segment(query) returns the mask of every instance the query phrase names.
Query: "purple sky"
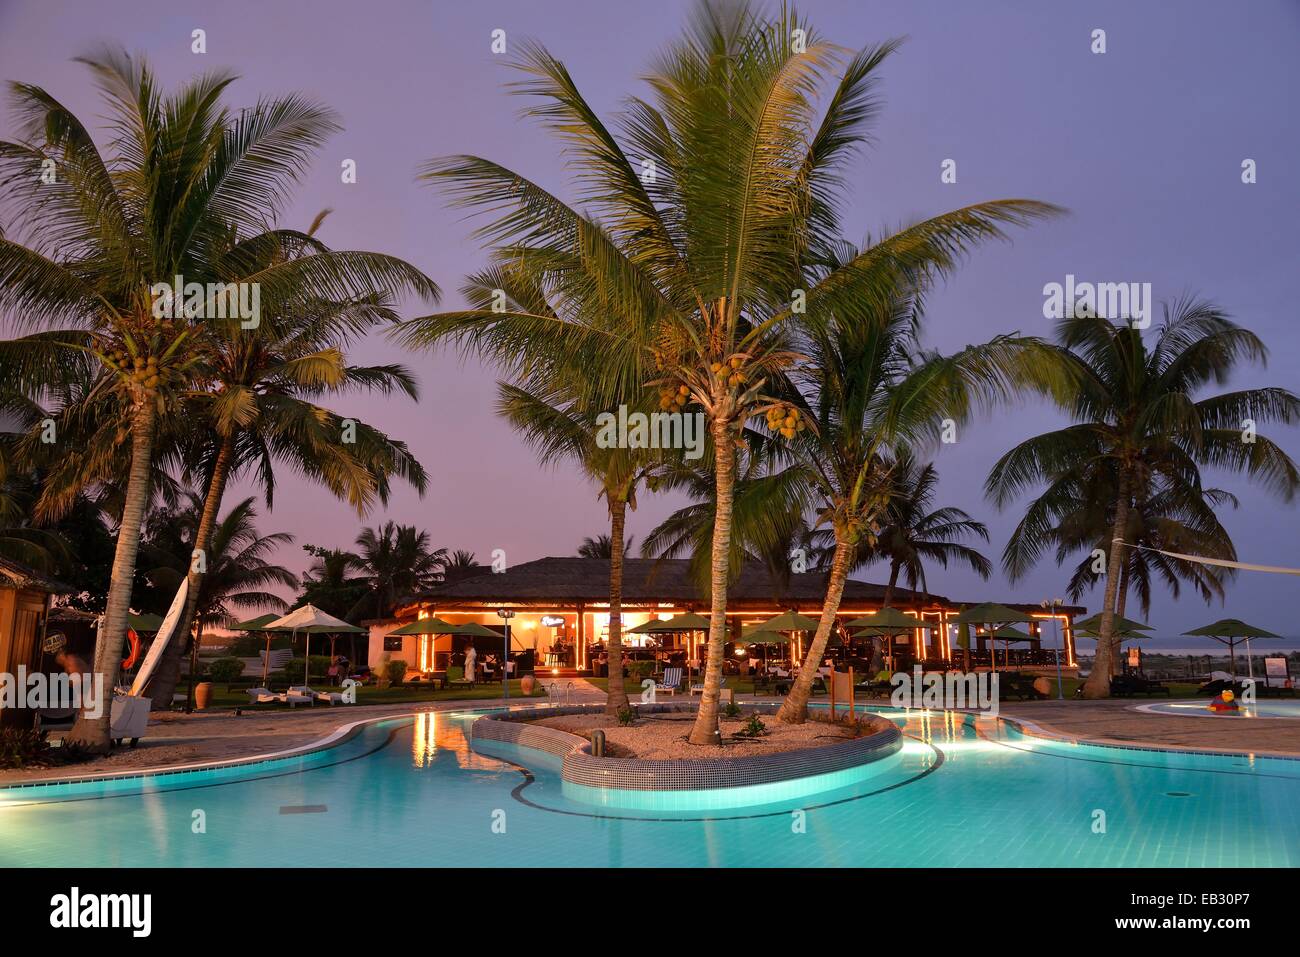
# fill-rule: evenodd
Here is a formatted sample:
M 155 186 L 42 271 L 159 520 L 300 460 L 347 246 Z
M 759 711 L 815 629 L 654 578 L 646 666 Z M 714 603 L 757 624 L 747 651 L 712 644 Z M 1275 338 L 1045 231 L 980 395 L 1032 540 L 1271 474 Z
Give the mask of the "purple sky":
M 1151 282 L 1157 300 L 1192 291 L 1216 299 L 1267 341 L 1273 360 L 1266 373 L 1241 376 L 1235 385 L 1272 384 L 1299 390 L 1294 284 L 1300 199 L 1294 162 L 1300 154 L 1294 95 L 1300 87 L 1300 7 L 1287 0 L 1233 6 L 1208 2 L 1156 3 L 1095 2 L 1080 10 L 1047 3 L 845 1 L 803 4 L 829 39 L 853 47 L 903 34 L 911 39 L 883 71 L 886 108 L 876 130 L 877 146 L 859 160 L 846 227 L 850 238 L 980 200 L 1027 196 L 1068 206 L 1073 215 L 979 252 L 930 303 L 928 343 L 947 350 L 1009 331 L 1047 334 L 1041 287 L 1072 272 L 1081 279 Z M 84 117 L 102 113 L 83 68 L 68 60 L 108 40 L 145 53 L 168 85 L 218 65 L 240 72 L 231 101 L 244 106 L 260 95 L 302 90 L 339 110 L 346 130 L 327 144 L 286 219 L 302 227 L 324 206 L 335 209 L 321 236 L 334 247 L 368 248 L 403 256 L 430 273 L 455 307 L 459 283 L 483 258 L 464 222 L 412 176 L 417 164 L 436 154 L 468 152 L 500 161 L 565 194 L 564 166 L 548 136 L 515 118 L 518 102 L 501 91 L 510 74 L 488 48 L 492 29 L 541 40 L 563 59 L 596 108 L 608 117 L 628 91 L 645 92 L 637 77 L 653 53 L 679 30 L 688 3 L 338 2 L 133 0 L 128 3 L 0 1 L 0 76 L 43 85 Z M 362 399 L 341 407 L 407 440 L 433 473 L 425 499 L 401 489 L 385 517 L 426 527 L 440 546 L 474 550 L 482 559 L 502 547 L 511 563 L 573 552 L 583 537 L 606 530 L 605 509 L 592 488 L 568 470 L 542 472 L 511 430 L 493 416 L 494 374 L 452 355 L 405 355 L 377 337 L 356 352 L 365 361 L 405 361 L 420 375 L 422 403 Z M 1011 445 L 1060 421 L 1048 408 L 1004 410 L 937 452 L 943 504 L 961 506 L 989 523 L 996 560 L 1019 511 L 998 515 L 981 497 L 989 465 Z M 1244 574 L 1223 609 L 1159 593 L 1150 616 L 1166 636 L 1229 614 L 1292 636 L 1300 582 L 1285 576 Z M 1223 517 L 1245 561 L 1296 566 L 1297 511 L 1235 480 L 1242 508 Z M 322 491 L 285 473 L 274 513 L 261 524 L 318 545 L 349 546 L 359 525 L 356 515 Z M 967 571 L 935 569 L 929 587 L 950 597 L 1036 600 L 1062 593 L 1066 575 L 1049 562 L 1014 587 L 998 576 L 988 587 Z M 629 524 L 638 539 L 680 502 L 647 495 Z M 1240 163 L 1247 156 L 1258 162 L 1258 184 L 1240 183 Z M 342 159 L 358 161 L 358 184 L 339 183 Z M 940 163 L 957 160 L 958 184 L 940 184 Z M 207 55 L 190 53 L 191 30 L 207 31 Z M 1300 449 L 1295 431 L 1270 430 L 1294 456 Z M 1106 30 L 1108 53 L 1089 52 L 1092 29 Z M 280 556 L 296 572 L 308 563 L 296 545 Z M 13 133 L 6 114 L 0 136 Z

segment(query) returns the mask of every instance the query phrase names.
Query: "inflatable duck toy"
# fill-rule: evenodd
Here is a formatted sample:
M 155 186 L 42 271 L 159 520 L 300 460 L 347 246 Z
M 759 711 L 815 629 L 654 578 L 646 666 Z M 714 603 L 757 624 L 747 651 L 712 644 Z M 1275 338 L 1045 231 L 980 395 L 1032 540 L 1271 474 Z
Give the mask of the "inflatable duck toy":
M 1211 701 L 1208 707 L 1212 712 L 1221 713 L 1235 713 L 1239 712 L 1239 706 L 1235 699 L 1234 691 L 1226 690 Z

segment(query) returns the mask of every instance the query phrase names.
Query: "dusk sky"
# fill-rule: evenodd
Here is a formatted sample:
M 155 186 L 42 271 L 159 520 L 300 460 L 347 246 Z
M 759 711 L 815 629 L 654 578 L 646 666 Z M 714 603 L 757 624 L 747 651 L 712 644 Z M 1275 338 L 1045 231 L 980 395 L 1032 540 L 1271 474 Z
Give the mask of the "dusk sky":
M 856 162 L 845 228 L 852 239 L 982 200 L 1024 196 L 1068 206 L 1071 216 L 1014 234 L 1012 244 L 984 247 L 929 301 L 926 344 L 948 351 L 1005 332 L 1048 335 L 1042 288 L 1073 273 L 1081 281 L 1150 282 L 1157 301 L 1192 292 L 1216 301 L 1265 340 L 1272 353 L 1268 369 L 1240 374 L 1232 386 L 1275 385 L 1300 391 L 1295 289 L 1300 211 L 1296 94 L 1300 87 L 1300 6 L 1292 0 L 1255 0 L 1249 4 L 1122 2 L 1088 4 L 824 1 L 800 5 L 829 39 L 854 48 L 904 34 L 910 40 L 882 71 L 885 106 L 873 148 Z M 283 222 L 304 228 L 324 206 L 335 210 L 320 234 L 333 247 L 379 250 L 409 259 L 444 287 L 443 308 L 461 305 L 457 287 L 485 259 L 467 224 L 433 189 L 415 183 L 416 166 L 441 153 L 475 153 L 500 161 L 559 193 L 569 195 L 564 160 L 552 138 L 515 115 L 521 103 L 502 90 L 512 73 L 490 50 L 491 31 L 540 40 L 564 61 L 595 107 L 610 119 L 626 94 L 646 92 L 639 77 L 654 53 L 682 27 L 689 3 L 474 2 L 289 2 L 282 0 L 63 2 L 0 0 L 0 77 L 42 85 L 85 119 L 104 113 L 86 69 L 70 59 L 108 41 L 146 55 L 169 87 L 203 70 L 226 66 L 240 73 L 229 102 L 250 106 L 260 94 L 307 93 L 339 111 L 345 130 L 324 147 Z M 483 560 L 500 547 L 511 563 L 574 552 L 583 537 L 607 531 L 606 509 L 593 487 L 570 469 L 540 471 L 528 449 L 493 413 L 496 373 L 456 354 L 406 354 L 377 335 L 355 352 L 359 361 L 404 361 L 420 376 L 421 402 L 358 398 L 336 406 L 405 439 L 432 474 L 426 497 L 400 487 L 388 511 L 369 514 L 366 525 L 391 519 L 428 528 L 436 545 L 472 550 Z M 1063 421 L 1051 408 L 1029 404 L 1000 412 L 933 452 L 942 477 L 939 505 L 958 505 L 989 524 L 995 563 L 1021 511 L 1019 504 L 1000 514 L 982 497 L 989 466 L 1012 445 Z M 1294 638 L 1300 578 L 1242 572 L 1222 608 L 1158 591 L 1150 618 L 1164 636 L 1231 614 Z M 1241 479 L 1206 475 L 1241 496 L 1241 508 L 1223 515 L 1242 561 L 1296 567 L 1300 513 Z M 362 521 L 322 489 L 302 483 L 284 468 L 274 512 L 259 519 L 262 531 L 289 531 L 302 543 L 350 547 Z M 1063 594 L 1067 573 L 1048 561 L 1024 581 L 983 583 L 968 570 L 932 568 L 928 587 L 949 599 L 1033 601 Z M 682 500 L 646 495 L 628 525 L 637 541 Z M 281 562 L 301 572 L 309 560 L 297 545 L 282 551 Z M 1294 457 L 1300 454 L 1297 432 L 1267 428 Z M 1247 157 L 1257 163 L 1258 183 L 1243 185 L 1240 166 Z M 358 183 L 339 182 L 343 159 L 357 161 Z M 206 30 L 207 54 L 190 52 L 194 29 Z M 957 183 L 940 182 L 945 159 L 957 161 Z M 1094 29 L 1106 30 L 1106 53 L 1090 51 Z M 0 138 L 14 136 L 7 112 L 0 120 Z M 251 492 L 243 485 L 226 493 L 227 504 Z M 879 581 L 888 574 L 875 567 L 856 576 Z M 1100 590 L 1081 601 L 1099 609 Z

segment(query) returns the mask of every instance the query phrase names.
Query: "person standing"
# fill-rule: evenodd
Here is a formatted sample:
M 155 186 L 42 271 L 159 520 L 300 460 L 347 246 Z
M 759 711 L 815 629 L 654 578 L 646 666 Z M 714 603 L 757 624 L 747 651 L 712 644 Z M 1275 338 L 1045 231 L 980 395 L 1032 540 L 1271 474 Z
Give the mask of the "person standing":
M 475 648 L 472 644 L 466 649 L 464 671 L 464 678 L 471 683 L 475 681 L 475 669 L 477 656 Z

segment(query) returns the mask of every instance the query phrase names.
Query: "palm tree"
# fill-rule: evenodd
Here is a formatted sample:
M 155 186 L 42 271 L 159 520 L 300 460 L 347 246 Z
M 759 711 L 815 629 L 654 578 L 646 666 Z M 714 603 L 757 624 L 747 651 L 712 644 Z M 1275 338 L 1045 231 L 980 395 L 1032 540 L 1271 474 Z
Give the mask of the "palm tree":
M 1171 475 L 1156 477 L 1148 488 L 1135 490 L 1123 540 L 1133 546 L 1125 550 L 1119 578 L 1116 615 L 1123 618 L 1130 589 L 1138 597 L 1144 618 L 1149 612 L 1154 583 L 1161 579 L 1176 600 L 1185 582 L 1207 603 L 1224 598 L 1226 582 L 1236 575 L 1234 569 L 1178 560 L 1161 552 L 1175 552 L 1231 561 L 1238 558 L 1231 538 L 1214 511 L 1223 506 L 1237 507 L 1237 497 L 1222 489 L 1187 486 Z M 1110 517 L 1115 499 L 1114 469 L 1102 461 L 1082 476 L 1083 483 L 1074 488 L 1068 475 L 1031 503 L 1009 540 L 1003 554 L 1003 564 L 1011 580 L 1017 580 L 1035 566 L 1043 553 L 1054 546 L 1057 565 L 1064 564 L 1073 554 L 1084 553 L 1073 569 L 1067 588 L 1072 599 L 1077 601 L 1102 578 L 1093 556 L 1106 554 L 1112 532 Z M 1118 635 L 1111 644 L 1112 656 L 1122 643 Z M 1116 670 L 1117 661 L 1112 657 L 1111 672 Z
M 1278 446 L 1255 430 L 1263 422 L 1291 423 L 1300 418 L 1300 399 L 1285 389 L 1269 387 L 1228 392 L 1196 398 L 1210 384 L 1223 385 L 1240 361 L 1264 362 L 1267 351 L 1258 337 L 1231 321 L 1219 308 L 1205 301 L 1186 299 L 1163 307 L 1163 321 L 1150 339 L 1131 324 L 1097 316 L 1072 316 L 1060 322 L 1058 337 L 1064 360 L 1074 366 L 1078 391 L 1065 406 L 1073 421 L 1070 426 L 1029 439 L 1009 451 L 995 464 L 985 486 L 990 497 L 1000 508 L 1034 485 L 1047 485 L 1017 532 L 1017 544 L 1025 556 L 1032 555 L 1037 542 L 1045 542 L 1052 515 L 1063 511 L 1065 497 L 1080 490 L 1110 489 L 1104 520 L 1109 539 L 1103 545 L 1107 563 L 1100 632 L 1094 666 L 1084 688 L 1086 698 L 1108 696 L 1115 622 L 1127 553 L 1138 543 L 1130 540 L 1134 512 L 1168 492 L 1192 508 L 1203 497 L 1200 467 L 1204 465 L 1243 473 L 1289 501 L 1300 482 L 1295 462 Z M 1013 569 L 1026 560 L 1013 553 Z
M 302 591 L 295 601 L 295 605 L 309 603 L 336 617 L 345 617 L 370 591 L 369 579 L 353 573 L 361 571 L 361 558 L 349 551 L 304 544 L 303 549 L 314 557 L 313 563 L 302 577 Z
M 987 559 L 953 539 L 987 532 L 961 510 L 947 509 L 929 514 L 936 476 L 931 466 L 918 466 L 910 450 L 939 441 L 946 422 L 955 427 L 967 422 L 977 410 L 1011 399 L 1022 389 L 1061 390 L 1068 387 L 1048 345 L 1027 337 L 1003 336 L 945 357 L 919 345 L 920 310 L 915 296 L 904 296 L 879 313 L 874 322 L 832 322 L 823 332 L 809 337 L 803 348 L 811 360 L 794 378 L 783 409 L 769 414 L 768 428 L 783 439 L 816 504 L 816 526 L 825 526 L 833 536 L 826 595 L 818 628 L 809 645 L 806 660 L 779 713 L 780 720 L 797 723 L 806 720 L 812 682 L 833 629 L 848 574 L 864 555 L 887 555 L 891 563 L 890 597 L 900 571 L 914 581 L 923 577 L 922 556 L 945 562 L 957 558 L 986 573 Z M 800 431 L 799 421 L 813 424 Z
M 893 474 L 895 490 L 887 506 L 885 524 L 878 535 L 875 549 L 877 556 L 889 561 L 890 573 L 882 604 L 889 605 L 901 573 L 910 590 L 928 591 L 923 563 L 933 560 L 946 569 L 951 561 L 964 564 L 986 581 L 993 567 L 983 553 L 959 541 L 965 538 L 989 539 L 987 527 L 956 506 L 931 509 L 939 476 L 932 463 L 922 465 L 909 459 L 901 459 Z
M 601 534 L 594 537 L 585 537 L 577 550 L 578 557 L 596 559 L 611 559 L 614 551 L 612 536 L 605 534 Z M 625 555 L 631 552 L 633 540 L 632 536 L 628 536 L 623 543 L 622 550 Z
M 197 674 L 197 657 L 205 627 L 230 624 L 257 608 L 285 609 L 284 598 L 267 589 L 275 586 L 297 588 L 299 578 L 286 568 L 270 561 L 270 557 L 278 548 L 292 543 L 294 537 L 287 533 L 260 534 L 255 527 L 257 513 L 252 496 L 235 504 L 215 525 L 209 543 L 207 571 L 201 579 L 197 599 L 197 628 L 190 645 L 190 674 Z M 204 512 L 204 499 L 191 491 L 180 510 L 164 510 L 149 518 L 147 539 L 142 545 L 142 556 L 164 562 L 146 574 L 166 602 L 188 575 L 191 562 L 189 546 Z
M 329 410 L 318 400 L 360 391 L 399 392 L 416 401 L 419 393 L 411 373 L 401 365 L 349 366 L 344 351 L 371 328 L 397 320 L 383 293 L 368 293 L 343 302 L 323 301 L 304 288 L 299 300 L 249 330 L 230 324 L 213 337 L 209 377 L 216 389 L 188 396 L 185 406 L 190 421 L 202 424 L 187 435 L 185 465 L 206 487 L 204 511 L 192 545 L 196 555 L 205 554 L 227 482 L 249 471 L 262 486 L 268 508 L 273 504 L 276 460 L 291 462 L 297 473 L 320 483 L 364 517 L 375 502 L 388 502 L 391 477 L 406 479 L 422 496 L 428 477 L 403 443 L 354 418 Z M 325 213 L 320 214 L 306 233 L 264 250 L 268 265 L 327 254 L 329 250 L 314 237 Z M 168 646 L 149 689 L 156 708 L 166 708 L 180 674 L 180 646 Z M 203 572 L 196 562 L 179 628 L 187 634 L 196 609 L 197 588 Z M 437 291 L 427 282 L 420 288 L 431 296 Z M 353 441 L 339 441 L 348 427 Z
M 426 590 L 441 579 L 447 550 L 431 548 L 430 534 L 413 526 L 396 524 L 390 520 L 377 528 L 363 528 L 356 538 L 355 566 L 368 582 L 368 592 L 349 609 L 346 618 L 385 618 L 391 615 L 399 599 Z
M 567 459 L 575 462 L 600 488 L 599 495 L 605 499 L 610 519 L 610 533 L 597 542 L 588 538 L 578 553 L 584 557 L 606 557 L 610 560 L 609 627 L 606 647 L 609 664 L 606 711 L 614 715 L 629 708 L 623 677 L 621 603 L 625 552 L 632 542 L 624 537 L 627 510 L 636 508 L 638 488 L 654 475 L 658 457 L 644 450 L 602 446 L 594 415 L 573 399 L 564 384 L 549 391 L 533 391 L 503 383 L 499 385 L 499 412 L 520 432 L 545 465 Z
M 106 685 L 112 682 L 121 653 L 160 420 L 173 414 L 183 393 L 202 384 L 211 330 L 234 320 L 202 318 L 174 305 L 160 290 L 180 275 L 186 284 L 221 283 L 259 292 L 262 306 L 272 313 L 296 299 L 308 283 L 324 298 L 340 302 L 377 288 L 395 296 L 423 279 L 408 266 L 385 257 L 332 253 L 265 266 L 265 248 L 285 242 L 286 232 L 265 228 L 288 200 L 290 186 L 306 171 L 308 156 L 338 127 L 331 112 L 297 95 L 260 101 L 255 107 L 234 114 L 220 102 L 234 75 L 216 70 L 164 95 L 148 67 L 118 50 L 81 59 L 91 70 L 112 112 L 107 154 L 101 152 L 84 124 L 47 91 L 29 84 L 15 84 L 11 90 L 20 121 L 20 140 L 0 143 L 0 181 L 13 216 L 0 240 L 0 308 L 32 334 L 10 343 L 7 354 L 26 354 L 5 372 L 25 393 L 61 376 L 57 369 L 66 355 L 93 356 L 103 370 L 97 396 L 123 410 L 131 455 L 105 618 L 96 647 L 94 670 Z M 94 719 L 81 715 L 69 738 L 99 753 L 109 748 L 109 714 Z M 210 298 L 200 311 L 217 306 Z
M 445 185 L 454 203 L 492 216 L 479 235 L 515 260 L 530 260 L 572 307 L 558 317 L 516 308 L 480 308 L 412 320 L 403 338 L 411 345 L 455 338 L 506 363 L 524 367 L 533 356 L 571 351 L 584 365 L 583 388 L 593 408 L 614 408 L 630 383 L 654 386 L 706 417 L 714 457 L 715 525 L 711 540 L 711 624 L 702 701 L 691 741 L 713 743 L 722 678 L 736 451 L 745 423 L 769 408 L 768 381 L 797 362 L 788 342 L 798 328 L 862 320 L 883 302 L 892 301 L 898 287 L 949 272 L 967 248 L 1055 209 L 1025 199 L 983 203 L 917 223 L 884 238 L 809 285 L 806 266 L 838 238 L 845 163 L 862 143 L 879 106 L 873 90 L 877 67 L 899 46 L 893 41 L 847 55 L 786 8 L 769 17 L 748 2 L 699 2 L 682 37 L 657 58 L 648 77 L 650 99 L 631 98 L 618 128 L 607 127 L 583 97 L 563 64 L 538 45 L 524 44 L 516 65 L 525 75 L 513 91 L 541 101 L 527 110 L 562 138 L 583 211 L 576 210 L 513 170 L 477 156 L 456 156 L 430 162 L 425 175 Z M 807 45 L 790 43 L 794 30 L 801 30 Z
M 479 565 L 474 552 L 463 550 L 453 550 L 444 562 L 443 571 L 443 581 L 448 583 L 483 573 L 483 566 Z

